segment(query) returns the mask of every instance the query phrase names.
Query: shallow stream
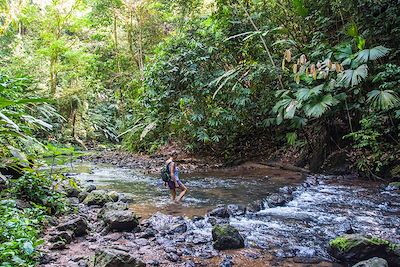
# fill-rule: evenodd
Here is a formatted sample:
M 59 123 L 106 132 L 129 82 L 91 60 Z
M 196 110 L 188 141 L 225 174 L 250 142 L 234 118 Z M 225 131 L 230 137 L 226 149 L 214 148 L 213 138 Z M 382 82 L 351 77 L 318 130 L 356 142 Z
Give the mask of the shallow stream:
M 221 204 L 247 204 L 267 198 L 271 193 L 290 194 L 290 199 L 281 206 L 269 207 L 266 200 L 260 211 L 249 211 L 224 219 L 237 228 L 245 238 L 246 248 L 259 248 L 267 250 L 278 258 L 296 257 L 309 259 L 316 258 L 328 261 L 332 260 L 326 251 L 326 247 L 329 241 L 339 235 L 346 233 L 355 233 L 370 234 L 399 243 L 400 239 L 400 209 L 399 192 L 384 190 L 383 185 L 368 181 L 358 180 L 350 177 L 318 176 L 309 176 L 303 179 L 300 174 L 273 169 L 266 169 L 262 171 L 226 172 L 183 175 L 181 180 L 191 189 L 183 204 L 171 204 L 168 193 L 157 176 L 144 174 L 139 171 L 106 166 L 88 165 L 90 171 L 81 173 L 76 176 L 84 183 L 95 183 L 98 187 L 133 194 L 135 199 L 132 208 L 141 216 L 145 218 L 158 211 L 162 212 L 152 216 L 149 220 L 155 229 L 170 225 L 175 220 L 185 220 L 189 230 L 184 237 L 159 241 L 162 242 L 179 242 L 185 240 L 181 249 L 185 250 L 185 244 L 192 243 L 199 247 L 189 253 L 201 258 L 211 251 L 210 245 L 212 224 L 208 217 L 193 220 L 174 217 L 170 215 L 184 215 L 190 218 L 196 215 L 205 215 L 207 211 Z
M 74 171 L 78 172 L 77 178 L 85 184 L 93 183 L 100 189 L 114 190 L 120 193 L 131 193 L 134 200 L 130 207 L 139 215 L 146 218 L 158 211 L 172 215 L 179 215 L 191 217 L 198 215 L 203 215 L 209 210 L 221 204 L 239 204 L 246 205 L 256 200 L 261 200 L 267 195 L 278 191 L 279 188 L 288 185 L 297 185 L 303 180 L 298 173 L 270 168 L 264 168 L 263 170 L 253 169 L 248 169 L 237 171 L 218 171 L 203 173 L 180 174 L 180 179 L 190 191 L 181 204 L 172 203 L 170 195 L 169 189 L 164 187 L 162 182 L 158 175 L 145 174 L 140 170 L 127 169 L 106 165 L 95 165 L 88 163 L 77 163 Z

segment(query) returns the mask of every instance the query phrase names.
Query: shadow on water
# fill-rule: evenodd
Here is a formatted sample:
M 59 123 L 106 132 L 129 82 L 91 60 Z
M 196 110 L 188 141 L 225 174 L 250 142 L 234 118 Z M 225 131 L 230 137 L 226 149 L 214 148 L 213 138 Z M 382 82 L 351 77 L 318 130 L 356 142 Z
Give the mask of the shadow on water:
M 283 186 L 299 184 L 302 180 L 301 175 L 297 173 L 277 170 L 272 168 L 236 170 L 225 170 L 202 173 L 181 174 L 179 179 L 188 187 L 189 192 L 182 203 L 175 204 L 171 201 L 169 189 L 165 187 L 158 175 L 153 175 L 145 174 L 139 170 L 125 169 L 112 166 L 85 164 L 81 163 L 76 165 L 74 172 L 78 172 L 77 177 L 84 183 L 93 183 L 100 189 L 114 190 L 118 192 L 132 194 L 134 201 L 131 207 L 139 215 L 145 218 L 158 211 L 172 215 L 182 215 L 190 217 L 197 215 L 203 215 L 209 210 L 220 204 L 241 204 L 245 205 L 253 201 L 263 199 L 269 194 L 275 192 Z

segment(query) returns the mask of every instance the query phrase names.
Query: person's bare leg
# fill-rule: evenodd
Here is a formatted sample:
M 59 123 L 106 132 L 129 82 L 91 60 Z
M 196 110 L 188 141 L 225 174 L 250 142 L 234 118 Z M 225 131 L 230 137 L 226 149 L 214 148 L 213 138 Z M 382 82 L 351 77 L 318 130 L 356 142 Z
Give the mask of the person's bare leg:
M 181 186 L 178 188 L 182 191 L 181 192 L 178 197 L 177 200 L 177 202 L 180 202 L 181 200 L 187 192 L 188 190 L 186 186 L 181 183 Z
M 175 201 L 176 197 L 176 190 L 174 189 L 170 189 L 172 201 Z

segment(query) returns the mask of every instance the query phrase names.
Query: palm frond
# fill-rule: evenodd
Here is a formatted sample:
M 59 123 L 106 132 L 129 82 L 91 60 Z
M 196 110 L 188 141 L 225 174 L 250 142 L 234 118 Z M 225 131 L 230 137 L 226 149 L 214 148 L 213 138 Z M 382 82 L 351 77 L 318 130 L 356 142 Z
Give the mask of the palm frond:
M 365 63 L 372 60 L 375 60 L 384 56 L 388 54 L 390 50 L 390 49 L 387 48 L 383 46 L 379 46 L 369 49 L 365 49 L 357 53 L 356 61 L 360 62 L 361 63 Z
M 386 110 L 391 108 L 399 104 L 400 103 L 400 99 L 398 95 L 392 90 L 374 90 L 370 92 L 369 91 L 367 102 L 369 102 L 373 108 L 379 109 L 382 110 Z
M 350 69 L 346 70 L 338 75 L 338 83 L 343 86 L 349 88 L 347 87 L 352 87 L 357 85 L 359 84 L 367 77 L 368 73 L 368 67 L 366 64 L 362 64 L 364 65 L 361 65 L 355 69 Z

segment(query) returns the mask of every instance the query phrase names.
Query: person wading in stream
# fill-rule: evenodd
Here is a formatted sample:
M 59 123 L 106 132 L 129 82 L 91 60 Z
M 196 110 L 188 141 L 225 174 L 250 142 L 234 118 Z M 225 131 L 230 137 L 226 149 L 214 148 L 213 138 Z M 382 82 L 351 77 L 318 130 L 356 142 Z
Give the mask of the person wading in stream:
M 168 182 L 164 182 L 164 186 L 167 187 L 167 184 L 170 190 L 172 199 L 173 201 L 180 202 L 188 190 L 186 186 L 180 181 L 178 168 L 176 166 L 172 156 L 170 156 L 168 160 L 166 162 L 166 170 L 169 174 L 170 175 L 170 179 Z M 178 197 L 176 199 L 176 190 L 177 188 L 181 190 L 181 191 Z

